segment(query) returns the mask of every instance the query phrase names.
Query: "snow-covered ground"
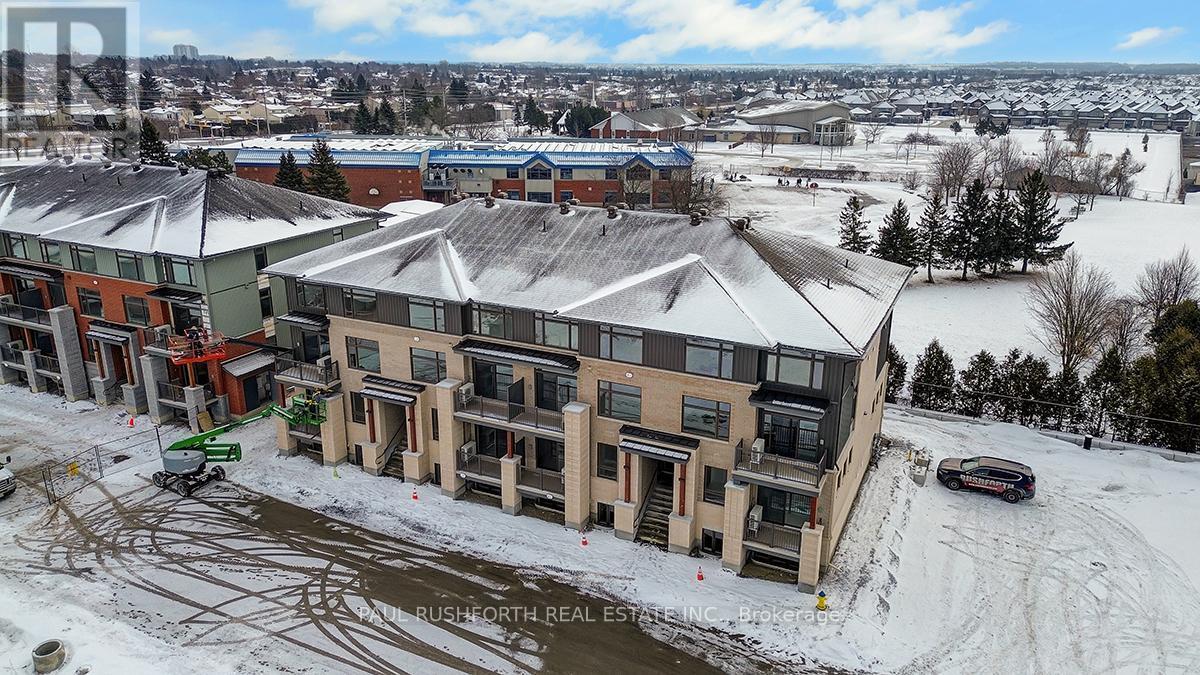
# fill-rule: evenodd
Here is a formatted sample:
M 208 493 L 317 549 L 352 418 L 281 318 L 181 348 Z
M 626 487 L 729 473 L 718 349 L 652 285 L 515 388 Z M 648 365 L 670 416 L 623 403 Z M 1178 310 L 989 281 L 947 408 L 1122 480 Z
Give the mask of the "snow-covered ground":
M 300 457 L 275 457 L 271 424 L 259 423 L 234 433 L 246 448 L 246 461 L 229 467 L 231 481 L 383 533 L 536 571 L 621 601 L 683 614 L 704 628 L 747 636 L 772 663 L 810 664 L 888 672 L 1198 672 L 1200 666 L 1200 571 L 1193 562 L 1200 551 L 1200 463 L 1175 463 L 1145 452 L 1086 451 L 1014 425 L 934 421 L 889 409 L 883 431 L 900 445 L 884 453 L 865 483 L 845 537 L 822 588 L 830 595 L 832 610 L 822 616 L 812 611 L 813 597 L 784 584 L 734 577 L 714 557 L 689 558 L 622 541 L 601 530 L 589 534 L 589 546 L 581 547 L 578 533 L 537 518 L 505 515 L 497 508 L 444 498 L 434 486 L 419 487 L 414 502 L 410 486 L 344 466 L 335 471 Z M 175 650 L 104 613 L 105 604 L 81 602 L 74 593 L 48 594 L 8 581 L 0 591 L 0 662 L 19 666 L 35 636 L 66 633 L 84 662 L 142 673 L 152 661 L 171 671 L 192 672 L 198 662 L 221 667 L 213 649 L 198 645 Z M 948 492 L 932 479 L 922 488 L 907 478 L 906 445 L 927 449 L 933 459 L 982 453 L 1003 456 L 1033 465 L 1038 477 L 1038 497 L 1013 507 L 986 495 Z M 68 447 L 71 439 L 120 436 L 122 421 L 110 410 L 67 410 L 47 405 L 47 398 L 4 386 L 0 439 L 11 449 L 17 434 L 42 427 L 45 448 Z M 8 516 L 0 522 L 0 539 L 5 546 L 39 514 Z M 18 469 L 34 457 L 14 454 Z M 149 465 L 108 480 L 149 472 Z M 696 581 L 696 566 L 703 568 L 705 580 Z

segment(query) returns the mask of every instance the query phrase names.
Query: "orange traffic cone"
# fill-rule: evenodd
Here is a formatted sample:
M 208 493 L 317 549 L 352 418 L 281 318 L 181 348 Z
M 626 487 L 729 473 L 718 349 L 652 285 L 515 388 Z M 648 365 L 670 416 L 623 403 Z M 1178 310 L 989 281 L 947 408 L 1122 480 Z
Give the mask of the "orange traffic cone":
M 704 576 L 703 572 L 702 567 L 698 567 L 696 577 L 697 581 L 702 581 L 704 580 Z
M 414 487 L 412 493 L 412 500 L 415 501 L 419 501 L 419 498 L 416 487 Z
M 581 534 L 581 541 L 580 543 L 582 547 L 584 547 L 588 546 L 588 541 L 586 535 Z
M 132 429 L 135 425 L 134 417 L 132 415 L 128 417 L 127 426 Z

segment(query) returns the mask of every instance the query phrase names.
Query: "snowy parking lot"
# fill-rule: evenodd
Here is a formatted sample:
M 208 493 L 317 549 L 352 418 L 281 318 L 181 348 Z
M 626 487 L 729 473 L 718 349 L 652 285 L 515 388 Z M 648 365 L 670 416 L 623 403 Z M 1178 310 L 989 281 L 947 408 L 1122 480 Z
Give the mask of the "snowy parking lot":
M 305 652 L 261 626 L 310 638 L 314 629 L 336 629 L 317 643 L 334 646 L 381 637 L 344 620 L 357 598 L 378 597 L 391 572 L 374 573 L 366 586 L 346 581 L 365 578 L 359 563 L 337 565 L 337 551 L 368 550 L 370 559 L 468 602 L 541 601 L 554 583 L 580 587 L 619 605 L 649 608 L 683 622 L 648 625 L 651 633 L 676 645 L 688 634 L 726 671 L 838 669 L 886 672 L 1198 672 L 1200 664 L 1200 574 L 1193 562 L 1200 539 L 1200 463 L 1175 463 L 1146 452 L 1087 451 L 1014 425 L 936 421 L 889 409 L 883 431 L 895 442 L 869 474 L 823 589 L 831 598 L 831 612 L 815 613 L 813 597 L 785 584 L 732 576 L 712 557 L 689 558 L 622 541 L 599 528 L 582 547 L 578 533 L 534 517 L 506 515 L 492 506 L 446 499 L 432 486 L 412 487 L 347 466 L 335 471 L 299 457 L 275 457 L 271 424 L 258 423 L 233 434 L 246 446 L 246 461 L 229 467 L 231 484 L 212 487 L 205 504 L 157 494 L 145 485 L 153 462 L 111 476 L 97 489 L 74 496 L 63 510 L 49 512 L 42 506 L 6 516 L 0 526 L 6 581 L 0 590 L 0 663 L 16 668 L 27 661 L 30 644 L 48 634 L 64 635 L 77 651 L 75 664 L 107 665 L 94 673 L 165 663 L 175 672 L 194 672 L 199 664 L 267 673 L 301 662 L 323 673 L 330 657 Z M 83 442 L 126 434 L 121 414 L 4 386 L 0 418 L 0 453 L 12 453 L 17 470 Z M 932 480 L 920 488 L 907 477 L 907 448 L 927 449 L 935 464 L 941 457 L 989 454 L 1026 462 L 1038 473 L 1038 497 L 1013 507 L 984 494 L 949 492 Z M 538 626 L 474 626 L 483 636 L 472 642 L 480 667 L 502 670 L 555 670 L 556 653 Z M 254 515 L 258 492 L 336 519 L 337 526 Z M 203 608 L 168 602 L 137 580 L 151 576 L 174 593 L 196 571 L 216 575 L 200 585 Z M 523 571 L 511 580 L 482 568 L 465 571 L 452 562 L 461 553 Z M 45 528 L 74 512 L 77 526 L 95 530 L 100 538 L 80 542 Z M 374 650 L 392 659 L 415 658 L 388 634 Z M 212 606 L 219 598 L 236 625 L 216 629 Z M 183 536 L 178 529 L 189 517 L 211 529 Z M 126 521 L 93 517 L 107 509 L 128 512 Z M 210 531 L 230 540 L 188 539 Z M 464 640 L 461 629 L 444 639 Z

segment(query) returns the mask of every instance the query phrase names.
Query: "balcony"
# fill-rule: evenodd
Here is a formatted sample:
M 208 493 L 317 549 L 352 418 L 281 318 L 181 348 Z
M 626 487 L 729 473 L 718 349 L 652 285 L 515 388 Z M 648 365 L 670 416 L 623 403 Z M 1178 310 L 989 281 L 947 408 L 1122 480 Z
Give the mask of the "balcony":
M 50 315 L 48 310 L 14 303 L 6 301 L 0 301 L 0 317 L 6 319 L 47 326 L 50 326 Z
M 15 349 L 6 345 L 0 345 L 0 362 L 23 368 L 25 367 L 22 353 Z
M 276 358 L 275 380 L 310 389 L 328 389 L 340 382 L 340 375 L 338 363 L 333 361 L 322 363 L 308 363 L 297 360 L 285 358 Z
M 450 191 L 456 189 L 456 181 L 449 179 L 427 178 L 422 178 L 422 189 L 429 191 Z
M 53 355 L 37 354 L 35 357 L 35 369 L 43 371 L 57 374 L 61 373 L 61 367 L 59 359 Z
M 160 400 L 183 404 L 185 400 L 184 386 L 165 381 L 157 381 L 157 393 Z
M 800 553 L 801 545 L 801 528 L 760 521 L 755 515 L 761 515 L 761 507 L 755 506 L 747 516 L 744 541 L 756 547 L 770 549 L 770 552 L 798 558 Z
M 734 474 L 742 473 L 752 477 L 766 478 L 774 481 L 798 484 L 811 489 L 818 489 L 824 473 L 824 453 L 818 450 L 814 462 L 782 456 L 765 451 L 761 452 L 756 451 L 751 447 L 747 448 L 744 440 L 739 442 L 735 449 Z
M 465 400 L 461 398 L 456 399 L 455 412 L 461 415 L 470 416 L 475 421 L 497 421 L 518 427 L 548 432 L 560 436 L 564 431 L 562 412 L 543 409 L 535 406 L 480 396 L 473 396 Z
M 320 442 L 321 438 L 321 426 L 306 422 L 293 422 L 288 424 L 288 434 L 291 436 L 314 442 Z
M 530 468 L 522 466 L 518 474 L 518 486 L 558 495 L 564 495 L 564 481 L 562 471 L 536 468 Z
M 484 478 L 486 482 L 493 483 L 498 485 L 501 478 L 501 471 L 500 458 L 481 455 L 475 453 L 465 454 L 460 451 L 458 466 L 458 471 L 471 477 L 478 478 Z

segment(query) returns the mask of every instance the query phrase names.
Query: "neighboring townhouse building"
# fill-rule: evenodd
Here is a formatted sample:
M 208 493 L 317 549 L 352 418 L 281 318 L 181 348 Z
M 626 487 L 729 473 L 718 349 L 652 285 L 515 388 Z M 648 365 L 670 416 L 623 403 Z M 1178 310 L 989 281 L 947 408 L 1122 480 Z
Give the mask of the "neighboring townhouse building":
M 593 138 L 614 139 L 636 138 L 675 141 L 682 139 L 686 130 L 699 126 L 703 122 L 698 116 L 685 108 L 676 106 L 624 112 L 612 112 L 609 117 L 590 128 L 590 134 Z
M 814 587 L 840 539 L 880 428 L 888 369 L 886 358 L 893 306 L 912 273 L 909 268 L 819 244 L 807 238 L 694 216 L 486 199 L 467 200 L 340 244 L 272 265 L 267 272 L 284 280 L 289 313 L 309 317 L 310 328 L 294 336 L 295 358 L 328 351 L 328 358 L 304 367 L 293 363 L 276 373 L 280 398 L 302 390 L 323 399 L 326 418 L 319 428 L 277 424 L 279 451 L 305 454 L 326 464 L 354 463 L 367 472 L 434 484 L 456 499 L 469 492 L 512 514 L 533 508 L 571 528 L 608 527 L 620 538 L 649 542 L 679 553 L 705 552 L 737 572 L 749 561 L 791 570 L 801 587 Z
M 265 183 L 273 183 L 281 153 L 291 150 L 301 168 L 307 166 L 310 148 L 318 138 L 326 140 L 349 183 L 352 203 L 378 208 L 394 202 L 415 199 L 450 203 L 454 194 L 474 196 L 489 195 L 547 203 L 576 199 L 584 204 L 599 205 L 623 201 L 651 207 L 669 206 L 672 179 L 687 176 L 695 159 L 679 144 L 647 140 L 520 138 L 502 142 L 473 142 L 441 138 L 312 134 L 302 134 L 266 139 L 257 139 L 214 148 L 223 151 L 236 150 L 235 163 L 238 176 Z
M 844 145 L 852 140 L 850 110 L 846 104 L 835 101 L 791 100 L 747 107 L 736 114 L 738 119 L 753 125 L 776 127 L 790 134 L 794 134 L 796 129 L 806 132 L 804 142 L 821 145 Z
M 373 230 L 387 214 L 226 176 L 173 168 L 92 162 L 49 161 L 0 176 L 0 363 L 3 382 L 22 381 L 35 391 L 58 390 L 70 400 L 92 397 L 102 404 L 122 403 L 130 413 L 148 412 L 157 423 L 185 415 L 192 423 L 205 410 L 216 420 L 246 413 L 270 398 L 274 338 L 292 344 L 287 314 L 273 310 L 285 306 L 280 282 L 273 289 L 261 269 L 268 264 Z M 181 338 L 196 326 L 213 348 L 196 361 L 181 358 Z

